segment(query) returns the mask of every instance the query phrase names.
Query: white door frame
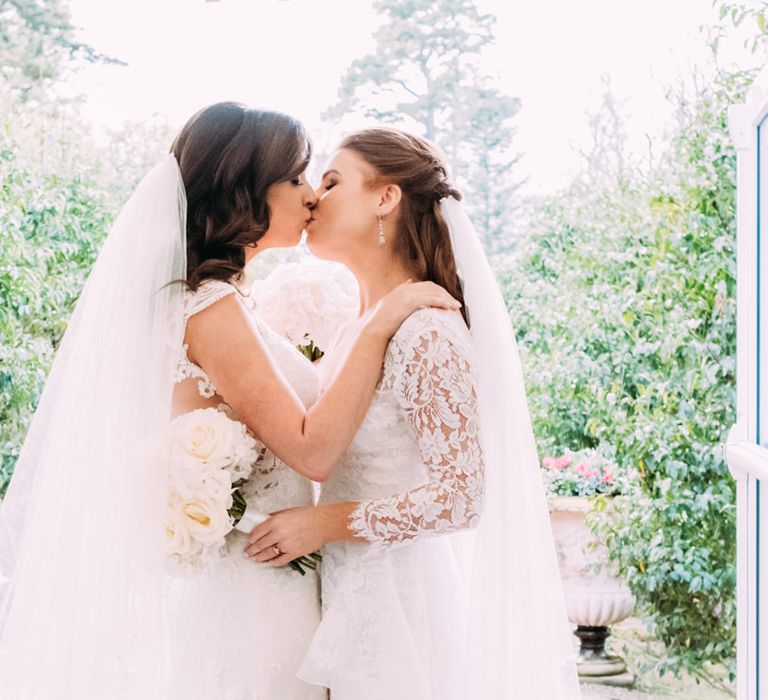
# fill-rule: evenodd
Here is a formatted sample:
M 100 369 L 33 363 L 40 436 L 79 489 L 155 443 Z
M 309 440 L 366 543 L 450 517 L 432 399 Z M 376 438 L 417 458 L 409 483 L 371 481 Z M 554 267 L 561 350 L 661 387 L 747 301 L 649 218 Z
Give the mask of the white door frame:
M 737 484 L 737 700 L 768 700 L 768 449 L 762 446 L 768 444 L 768 281 L 768 68 L 759 74 L 744 103 L 730 107 L 729 128 L 737 153 L 737 420 L 728 437 L 724 453 L 730 470 Z

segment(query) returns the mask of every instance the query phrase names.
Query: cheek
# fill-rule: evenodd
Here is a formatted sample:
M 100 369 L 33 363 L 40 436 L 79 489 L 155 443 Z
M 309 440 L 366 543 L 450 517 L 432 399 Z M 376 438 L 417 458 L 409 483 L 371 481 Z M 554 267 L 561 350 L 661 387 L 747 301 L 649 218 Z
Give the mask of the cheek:
M 365 219 L 363 206 L 361 207 L 359 197 L 351 196 L 341 191 L 337 193 L 332 192 L 318 205 L 318 217 L 322 224 L 323 231 L 329 234 L 353 236 L 364 226 Z
M 291 231 L 296 228 L 297 224 L 301 224 L 305 218 L 306 212 L 304 207 L 302 198 L 294 193 L 287 193 L 283 196 L 275 199 L 270 205 L 270 229 L 277 231 Z
M 294 186 L 285 187 L 267 196 L 267 203 L 270 209 L 272 219 L 284 221 L 291 218 L 295 218 L 304 208 L 304 202 L 301 189 Z

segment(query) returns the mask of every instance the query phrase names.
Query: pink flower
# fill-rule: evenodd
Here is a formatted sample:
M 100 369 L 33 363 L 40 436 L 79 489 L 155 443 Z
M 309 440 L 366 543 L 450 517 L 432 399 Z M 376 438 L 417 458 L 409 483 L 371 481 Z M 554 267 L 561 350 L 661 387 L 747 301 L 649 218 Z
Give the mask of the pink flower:
M 586 462 L 579 462 L 575 467 L 575 469 L 579 474 L 586 475 L 588 470 L 588 467 Z
M 572 461 L 571 457 L 567 455 L 563 455 L 556 459 L 556 464 L 555 468 L 560 469 L 564 468 L 570 465 Z
M 543 466 L 546 468 L 556 468 L 557 461 L 555 458 L 551 457 L 545 457 L 542 462 Z
M 604 483 L 611 483 L 613 480 L 613 476 L 611 472 L 607 470 L 605 470 L 601 480 Z
M 598 475 L 598 470 L 593 468 L 594 469 L 589 469 L 586 474 L 587 477 L 590 478 L 594 477 Z

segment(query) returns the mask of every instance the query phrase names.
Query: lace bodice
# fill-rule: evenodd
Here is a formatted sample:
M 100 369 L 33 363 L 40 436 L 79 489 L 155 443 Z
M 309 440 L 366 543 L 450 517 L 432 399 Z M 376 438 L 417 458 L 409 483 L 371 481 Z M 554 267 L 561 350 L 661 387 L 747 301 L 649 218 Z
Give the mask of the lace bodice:
M 408 318 L 390 342 L 385 359 L 382 378 L 362 426 L 322 490 L 321 502 L 362 501 L 351 517 L 351 527 L 357 535 L 380 548 L 386 549 L 424 537 L 472 527 L 478 520 L 484 486 L 482 450 L 479 443 L 476 386 L 471 340 L 468 330 L 459 315 L 434 309 L 423 309 Z
M 248 536 L 236 530 L 228 533 L 221 557 L 214 558 L 203 570 L 167 578 L 170 679 L 175 680 L 163 697 L 169 700 L 274 700 L 322 700 L 328 696 L 324 689 L 300 682 L 294 673 L 320 620 L 319 581 L 314 571 L 303 577 L 288 567 L 276 568 L 246 559 L 243 555 Z M 236 293 L 252 314 L 253 321 L 275 364 L 307 407 L 315 401 L 319 382 L 313 364 L 254 314 L 252 300 L 230 283 L 208 281 L 185 298 L 184 321 L 228 295 Z M 241 490 L 250 507 L 262 512 L 272 512 L 294 506 L 313 504 L 312 482 L 290 469 L 262 444 L 258 443 L 259 458 Z M 189 361 L 186 348 L 180 347 L 176 381 L 198 379 L 198 390 L 203 397 L 213 397 L 217 390 L 203 369 Z M 218 408 L 236 419 L 227 405 L 219 404 Z
M 231 294 L 239 294 L 242 301 L 252 314 L 252 318 L 274 362 L 307 409 L 316 401 L 319 388 L 317 375 L 314 366 L 284 338 L 267 325 L 255 312 L 253 300 L 240 292 L 236 285 L 218 280 L 208 280 L 200 285 L 196 291 L 187 294 L 184 307 L 184 324 L 192 316 Z M 269 450 L 260 443 L 260 457 L 249 479 L 242 487 L 243 496 L 254 509 L 266 512 L 312 503 L 313 497 L 311 482 L 290 469 Z M 198 379 L 198 391 L 205 399 L 216 395 L 216 387 L 203 369 L 189 360 L 187 344 L 180 347 L 176 373 L 176 383 L 190 378 Z M 238 418 L 226 407 L 232 418 Z

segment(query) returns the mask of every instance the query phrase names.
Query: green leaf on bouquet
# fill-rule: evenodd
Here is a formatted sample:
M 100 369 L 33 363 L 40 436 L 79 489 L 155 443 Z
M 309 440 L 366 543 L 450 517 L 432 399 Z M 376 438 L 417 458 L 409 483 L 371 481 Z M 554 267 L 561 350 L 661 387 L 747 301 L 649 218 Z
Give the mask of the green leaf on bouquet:
M 247 503 L 242 494 L 240 489 L 236 489 L 232 493 L 233 505 L 229 508 L 228 513 L 233 519 L 233 525 L 237 525 L 237 524 L 243 516 L 247 507 Z
M 316 570 L 318 565 L 322 560 L 322 556 L 318 552 L 314 552 L 300 557 L 288 563 L 291 567 L 303 576 L 306 574 L 305 567 L 309 569 Z
M 304 338 L 307 342 L 305 344 L 296 346 L 299 351 L 312 362 L 314 362 L 324 356 L 324 352 L 320 348 L 315 345 L 313 340 L 308 337 L 308 334 L 305 334 Z

